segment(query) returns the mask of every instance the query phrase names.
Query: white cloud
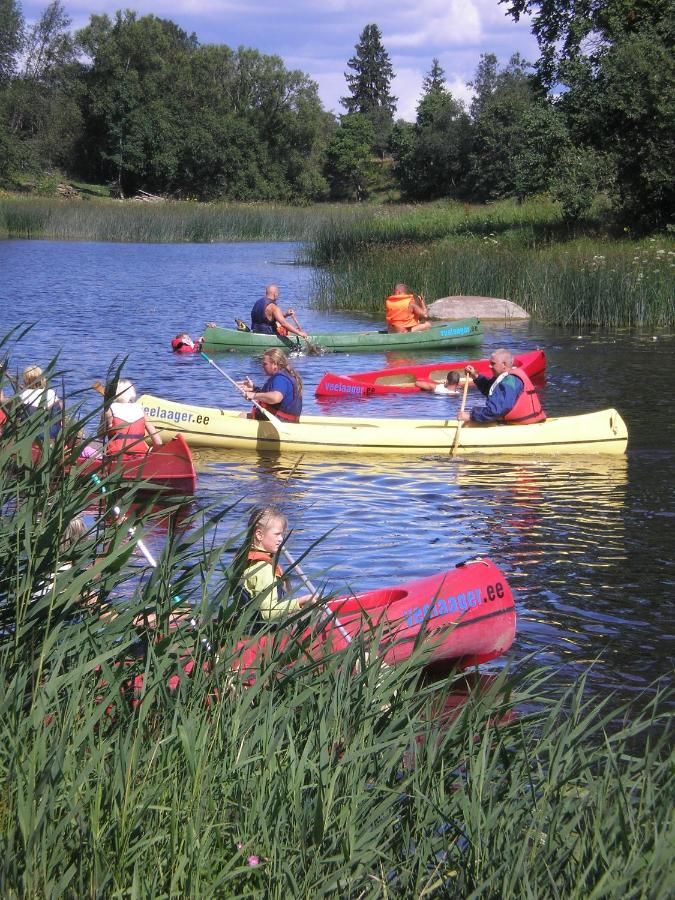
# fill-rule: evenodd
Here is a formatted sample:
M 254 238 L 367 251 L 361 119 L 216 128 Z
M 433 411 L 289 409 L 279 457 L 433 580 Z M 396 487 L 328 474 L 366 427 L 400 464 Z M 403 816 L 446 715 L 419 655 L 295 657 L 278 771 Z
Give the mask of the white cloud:
M 424 0 L 405 13 L 405 30 L 385 35 L 385 45 L 398 48 L 427 46 L 434 47 L 477 42 L 482 35 L 481 17 L 475 3 L 464 0 L 450 0 L 450 3 L 439 3 L 435 0 Z

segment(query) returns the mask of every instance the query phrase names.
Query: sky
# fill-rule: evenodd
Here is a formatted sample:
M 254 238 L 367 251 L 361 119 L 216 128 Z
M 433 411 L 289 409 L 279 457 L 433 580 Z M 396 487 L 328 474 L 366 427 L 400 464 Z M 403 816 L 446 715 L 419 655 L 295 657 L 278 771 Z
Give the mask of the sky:
M 421 92 L 422 81 L 436 56 L 445 71 L 447 87 L 456 98 L 467 101 L 472 94 L 466 83 L 472 79 L 481 53 L 493 52 L 503 66 L 515 51 L 533 63 L 538 55 L 528 18 L 516 23 L 506 15 L 506 5 L 494 0 L 397 0 L 391 3 L 356 0 L 163 0 L 128 0 L 124 4 L 115 0 L 62 0 L 75 29 L 86 25 L 91 14 L 114 14 L 118 9 L 131 8 L 140 15 L 151 14 L 172 21 L 189 33 L 194 32 L 201 44 L 213 43 L 256 48 L 262 53 L 280 55 L 288 69 L 299 69 L 316 80 L 324 107 L 337 114 L 344 112 L 339 99 L 347 93 L 344 74 L 364 26 L 377 23 L 395 72 L 390 91 L 398 98 L 396 116 L 412 121 Z M 21 5 L 27 22 L 38 18 L 48 1 L 22 0 Z

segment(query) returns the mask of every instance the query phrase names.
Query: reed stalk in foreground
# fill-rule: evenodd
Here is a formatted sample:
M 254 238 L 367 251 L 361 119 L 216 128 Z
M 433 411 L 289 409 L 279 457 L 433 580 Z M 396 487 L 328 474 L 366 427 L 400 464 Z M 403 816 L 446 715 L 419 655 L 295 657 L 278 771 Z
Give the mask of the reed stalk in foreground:
M 10 421 L 0 440 L 0 886 L 3 896 L 487 897 L 666 897 L 672 885 L 672 734 L 668 707 L 673 693 L 655 691 L 639 700 L 639 711 L 616 705 L 612 697 L 586 697 L 583 682 L 561 697 L 550 689 L 545 671 L 501 674 L 454 712 L 447 711 L 460 679 L 428 684 L 418 678 L 423 647 L 403 667 L 382 668 L 360 641 L 316 664 L 299 644 L 272 633 L 263 666 L 253 681 L 235 672 L 235 649 L 251 616 L 232 605 L 229 574 L 222 561 L 239 539 L 236 509 L 222 511 L 219 533 L 229 522 L 232 538 L 216 538 L 217 517 L 193 513 L 184 529 L 170 527 L 165 551 L 155 572 L 138 565 L 124 528 L 106 529 L 107 548 L 97 540 L 104 516 L 95 512 L 73 549 L 62 549 L 65 524 L 90 499 L 90 486 L 62 470 L 74 426 L 34 463 L 31 444 L 45 436 L 45 421 L 20 421 L 9 404 Z M 203 625 L 170 631 L 167 625 L 176 592 L 199 608 Z M 159 613 L 163 638 L 142 634 L 132 621 L 142 609 Z M 191 658 L 195 664 L 189 676 L 182 667 Z M 82 605 L 92 591 L 97 602 Z

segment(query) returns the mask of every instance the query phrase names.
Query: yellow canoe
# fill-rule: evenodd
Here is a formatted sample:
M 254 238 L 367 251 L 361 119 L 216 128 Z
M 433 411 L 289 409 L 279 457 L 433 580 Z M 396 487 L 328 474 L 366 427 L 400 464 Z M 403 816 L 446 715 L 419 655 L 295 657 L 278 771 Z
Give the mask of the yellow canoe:
M 564 453 L 581 454 L 623 454 L 627 445 L 627 429 L 619 413 L 613 409 L 575 416 L 549 418 L 545 422 L 522 426 L 462 426 L 457 447 L 453 449 L 458 423 L 455 419 L 364 418 L 323 416 L 302 416 L 299 423 L 284 423 L 280 431 L 269 422 L 243 418 L 238 411 L 196 406 L 176 402 L 145 394 L 140 399 L 146 418 L 156 426 L 165 440 L 180 432 L 190 446 L 274 453 L 285 452 L 370 455 L 473 454 L 479 453 L 516 454 Z

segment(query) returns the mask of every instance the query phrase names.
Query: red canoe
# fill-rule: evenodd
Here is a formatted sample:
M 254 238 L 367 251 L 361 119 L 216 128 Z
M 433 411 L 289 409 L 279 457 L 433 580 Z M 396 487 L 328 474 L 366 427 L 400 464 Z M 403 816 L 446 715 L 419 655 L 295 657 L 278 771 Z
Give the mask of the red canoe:
M 314 623 L 297 637 L 303 644 L 303 652 L 319 660 L 328 650 L 341 651 L 359 634 L 372 635 L 377 644 L 377 652 L 386 663 L 393 665 L 408 659 L 416 645 L 421 644 L 427 650 L 422 663 L 427 666 L 464 669 L 492 660 L 509 650 L 514 639 L 516 627 L 516 612 L 513 594 L 503 573 L 489 559 L 474 559 L 459 564 L 452 570 L 402 584 L 338 598 L 328 602 L 327 607 L 331 614 L 327 621 Z M 246 683 L 254 680 L 256 672 L 273 653 L 281 652 L 291 639 L 290 635 L 269 634 L 240 641 L 235 652 L 232 666 Z M 176 671 L 168 680 L 169 689 L 176 690 L 182 678 L 194 672 L 195 658 L 188 652 L 178 660 L 182 673 Z M 137 675 L 125 682 L 123 693 L 132 705 L 138 705 L 143 695 L 144 675 Z M 208 672 L 208 660 L 203 667 Z
M 473 365 L 480 374 L 491 377 L 488 358 L 479 360 L 450 362 L 439 362 L 421 365 L 402 366 L 347 375 L 341 375 L 329 372 L 325 373 L 315 392 L 317 397 L 366 397 L 394 393 L 417 393 L 421 390 L 415 384 L 416 380 L 426 380 L 444 382 L 449 371 L 458 370 L 462 372 L 467 365 Z M 540 349 L 519 354 L 514 359 L 514 364 L 520 367 L 533 379 L 544 374 L 546 361 L 544 352 Z
M 170 441 L 159 447 L 152 447 L 146 455 L 109 460 L 92 457 L 78 460 L 78 465 L 83 474 L 89 475 L 94 474 L 112 474 L 118 467 L 124 480 L 147 482 L 147 490 L 154 491 L 158 488 L 178 494 L 191 495 L 195 493 L 197 477 L 190 449 L 182 435 L 178 434 Z
M 377 636 L 379 653 L 387 664 L 401 663 L 410 656 L 415 645 L 422 642 L 426 649 L 425 665 L 449 663 L 458 668 L 474 666 L 498 657 L 509 649 L 515 636 L 516 614 L 513 595 L 504 575 L 489 559 L 475 559 L 460 564 L 451 570 L 410 582 L 332 600 L 327 605 L 332 615 L 324 626 L 306 630 L 303 635 L 309 642 L 309 655 L 320 656 L 328 645 L 335 650 L 344 650 L 349 641 L 364 631 Z M 267 635 L 241 644 L 238 668 L 247 672 L 257 669 L 257 661 L 275 637 Z

